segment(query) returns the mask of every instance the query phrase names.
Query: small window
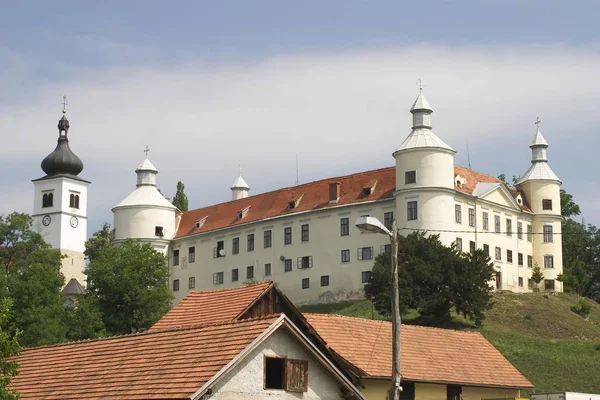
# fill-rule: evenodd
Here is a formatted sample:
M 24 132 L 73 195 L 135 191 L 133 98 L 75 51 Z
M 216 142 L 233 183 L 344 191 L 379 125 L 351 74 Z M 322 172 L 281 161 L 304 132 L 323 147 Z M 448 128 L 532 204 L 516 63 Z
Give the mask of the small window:
M 532 242 L 532 234 L 533 236 L 532 229 L 532 225 L 528 224 L 527 227 L 527 240 L 528 242 Z
M 349 218 L 341 218 L 340 221 L 340 236 L 348 236 L 349 234 Z
M 247 269 L 246 278 L 247 280 L 254 279 L 254 266 L 248 266 Z
M 389 230 L 393 229 L 392 228 L 394 216 L 394 214 L 391 210 L 390 212 L 385 212 L 384 215 L 384 226 Z
M 287 245 L 292 244 L 292 228 L 290 227 L 286 227 L 284 230 L 284 244 Z
M 272 231 L 270 230 L 265 230 L 264 233 L 264 248 L 271 248 L 272 246 Z
M 298 257 L 297 262 L 297 267 L 300 269 L 305 269 L 312 268 L 313 265 L 313 261 L 312 256 L 305 256 L 301 257 Z
M 292 270 L 292 259 L 285 259 L 284 264 L 284 272 L 291 272 Z
M 370 279 L 372 271 L 362 271 L 361 273 L 361 277 L 362 283 L 368 283 Z
M 528 268 L 532 268 L 533 266 L 533 257 L 530 255 L 528 255 L 527 258 L 527 266 Z
M 391 254 L 392 251 L 391 244 L 386 244 L 382 246 L 382 252 L 386 254 Z
M 47 193 L 44 193 L 42 197 L 42 206 L 43 208 L 48 207 L 52 207 L 53 205 L 53 193 L 51 192 Z
M 489 245 L 487 244 L 483 244 L 483 249 L 484 253 L 488 256 L 490 255 Z
M 265 271 L 264 275 L 267 276 L 271 276 L 271 265 L 272 264 L 269 263 L 265 264 L 264 269 L 265 267 Z
M 412 184 L 416 183 L 416 171 L 406 171 L 405 174 L 405 184 Z
M 512 250 L 507 250 L 507 261 L 508 263 L 512 263 L 513 261 L 513 255 Z
M 224 273 L 222 272 L 215 272 L 217 273 L 213 273 L 213 284 L 215 285 L 219 285 L 224 283 Z
M 247 237 L 247 251 L 249 252 L 254 251 L 254 234 L 248 234 Z
M 489 216 L 488 212 L 483 212 L 482 215 L 482 220 L 483 230 L 489 230 Z
M 232 254 L 239 254 L 239 237 L 234 237 L 232 240 Z
M 341 250 L 341 261 L 342 263 L 346 263 L 350 262 L 350 250 L 348 249 L 345 249 Z
M 455 241 L 455 245 L 457 250 L 460 251 L 462 251 L 463 247 L 462 242 L 462 238 L 457 237 Z
M 518 266 L 523 266 L 524 260 L 523 255 L 522 253 L 518 253 Z
M 548 255 L 544 256 L 544 268 L 554 268 L 553 256 L 551 255 Z
M 321 282 L 321 286 L 324 287 L 329 286 L 329 275 L 324 275 L 320 277 Z
M 555 290 L 555 281 L 551 279 L 545 279 L 545 290 Z
M 497 260 L 501 260 L 501 248 L 499 247 L 495 247 L 495 259 Z
M 78 209 L 79 207 L 79 195 L 74 193 L 71 193 L 69 199 L 69 207 Z
M 301 241 L 304 242 L 308 242 L 309 240 L 309 225 L 307 224 L 303 224 L 301 227 Z
M 519 287 L 523 287 L 524 283 L 524 281 L 522 277 L 519 277 L 518 280 L 518 285 Z
M 552 210 L 552 200 L 550 199 L 543 199 L 542 202 L 542 209 L 545 210 Z
M 224 241 L 220 240 L 221 241 L 217 241 L 217 245 L 214 249 L 214 255 L 213 253 L 214 258 L 218 258 L 223 257 L 225 256 L 224 247 Z
M 179 291 L 179 279 L 175 279 L 174 281 L 173 279 L 173 291 Z
M 528 280 L 528 289 L 533 289 L 533 281 L 530 277 Z
M 179 257 L 179 251 L 180 250 L 177 249 L 173 250 L 173 266 L 178 266 L 180 262 Z
M 310 281 L 309 278 L 303 278 L 301 282 L 302 288 L 303 289 L 309 289 L 310 285 Z
M 155 226 L 155 236 L 161 237 L 164 236 L 163 227 L 161 226 Z
M 447 399 L 445 400 L 461 400 L 462 398 L 462 387 L 459 385 L 450 385 L 450 384 L 446 386 L 447 392 Z
M 239 271 L 236 267 L 236 269 L 232 269 L 231 274 L 232 278 L 232 282 L 237 282 L 239 279 Z
M 508 236 L 512 236 L 512 220 L 511 218 L 507 218 L 506 221 L 506 233 Z
M 264 375 L 265 379 L 264 384 L 265 389 L 285 389 L 285 364 L 286 358 L 265 357 L 265 371 Z
M 517 235 L 518 239 L 523 239 L 523 226 L 522 222 L 518 222 L 517 225 Z
M 455 222 L 460 224 L 461 222 L 462 224 L 462 208 L 460 204 L 456 204 L 455 207 Z
M 494 216 L 495 228 L 495 233 L 500 233 L 501 231 L 501 222 L 500 215 L 496 215 Z
M 469 208 L 468 212 L 468 216 L 469 226 L 474 227 L 475 225 L 475 209 L 473 208 Z
M 192 246 L 188 248 L 188 262 L 190 263 L 194 263 L 195 261 L 195 246 Z
M 371 260 L 373 257 L 373 247 L 364 247 L 358 249 L 358 253 L 357 258 L 359 260 Z
M 195 277 L 189 277 L 188 282 L 188 288 L 190 289 L 194 289 L 195 287 Z
M 417 220 L 418 218 L 418 208 L 417 201 L 410 201 L 408 202 L 407 203 L 407 220 Z
M 544 225 L 543 228 L 543 239 L 544 243 L 549 243 L 553 242 L 553 229 L 552 225 Z
M 474 241 L 470 241 L 469 244 L 469 249 L 471 254 L 474 254 L 476 250 L 476 245 Z

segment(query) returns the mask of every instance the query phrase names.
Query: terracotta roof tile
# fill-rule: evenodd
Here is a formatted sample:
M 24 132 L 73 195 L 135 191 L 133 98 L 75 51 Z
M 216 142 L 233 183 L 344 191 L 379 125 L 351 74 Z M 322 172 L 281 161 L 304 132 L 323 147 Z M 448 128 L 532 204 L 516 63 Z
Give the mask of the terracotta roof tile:
M 404 379 L 414 381 L 447 382 L 463 384 L 515 387 L 532 387 L 533 385 L 502 356 L 480 333 L 407 325 L 401 325 L 402 349 L 401 370 Z M 332 350 L 359 369 L 367 376 L 378 377 L 390 377 L 392 352 L 392 328 L 390 322 L 331 315 L 304 313 L 305 317 Z
M 271 325 L 280 315 L 257 319 L 199 326 L 184 329 L 168 330 L 59 345 L 24 349 L 18 358 L 19 374 L 12 381 L 11 388 L 18 391 L 22 399 L 58 399 L 62 400 L 81 399 L 187 399 Z
M 179 227 L 175 237 L 178 238 L 198 233 L 206 232 L 270 218 L 283 216 L 306 211 L 330 208 L 337 206 L 392 198 L 395 190 L 395 166 L 339 177 L 335 177 L 301 185 L 281 189 L 244 198 L 184 212 L 181 216 Z M 454 166 L 454 175 L 459 174 L 467 179 L 467 183 L 456 190 L 468 194 L 472 194 L 477 182 L 500 182 L 497 178 L 459 166 Z M 337 202 L 329 204 L 329 184 L 340 182 L 340 197 Z M 238 211 L 245 209 L 250 207 L 247 213 L 242 219 L 238 219 Z M 195 228 L 195 222 L 206 217 L 206 221 L 199 228 Z M 372 194 L 366 195 L 362 189 L 375 186 Z M 296 208 L 290 208 L 289 204 L 298 200 Z
M 270 280 L 256 284 L 234 288 L 199 292 L 195 291 L 191 292 L 149 329 L 152 331 L 180 327 L 191 326 L 200 324 L 233 321 L 237 317 L 258 298 L 274 285 Z

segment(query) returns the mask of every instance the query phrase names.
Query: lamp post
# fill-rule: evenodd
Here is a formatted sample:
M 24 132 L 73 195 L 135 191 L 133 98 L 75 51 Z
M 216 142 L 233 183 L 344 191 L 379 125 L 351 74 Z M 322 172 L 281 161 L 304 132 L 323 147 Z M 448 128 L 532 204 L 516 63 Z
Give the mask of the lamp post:
M 398 275 L 398 232 L 395 219 L 393 221 L 391 231 L 384 226 L 376 217 L 358 217 L 355 226 L 363 233 L 374 233 L 385 234 L 390 238 L 391 244 L 391 257 L 392 291 L 391 305 L 392 309 L 392 340 L 393 344 L 392 353 L 392 383 L 388 395 L 388 400 L 399 400 L 400 392 L 402 391 L 400 370 L 401 366 L 401 318 L 399 308 Z

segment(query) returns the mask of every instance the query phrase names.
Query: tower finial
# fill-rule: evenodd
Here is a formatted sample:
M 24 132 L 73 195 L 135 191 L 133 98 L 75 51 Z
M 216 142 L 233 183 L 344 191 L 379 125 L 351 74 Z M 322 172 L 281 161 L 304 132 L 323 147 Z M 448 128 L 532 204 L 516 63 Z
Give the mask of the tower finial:
M 541 123 L 542 122 L 538 116 L 534 124 L 537 126 L 537 127 L 539 131 L 539 126 Z
M 146 144 L 146 146 L 143 152 L 145 153 L 147 159 L 148 155 L 148 154 L 150 150 L 150 149 Z
M 419 78 L 417 82 L 417 84 L 419 88 L 420 92 L 422 92 L 424 86 L 426 86 L 425 82 L 424 84 L 421 78 Z
M 66 101 L 66 95 L 61 96 L 63 97 L 63 103 L 62 101 L 63 108 L 62 113 L 65 114 L 66 114 L 66 105 L 68 105 L 68 103 Z
M 239 174 L 241 177 L 242 173 L 242 167 L 240 163 L 238 170 L 239 168 Z

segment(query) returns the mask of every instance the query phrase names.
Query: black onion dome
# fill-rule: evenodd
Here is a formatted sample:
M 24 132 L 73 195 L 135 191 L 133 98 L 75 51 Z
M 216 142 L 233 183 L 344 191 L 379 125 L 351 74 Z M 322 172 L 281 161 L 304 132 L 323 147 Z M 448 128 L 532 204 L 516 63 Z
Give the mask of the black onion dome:
M 58 123 L 59 135 L 57 146 L 52 153 L 51 153 L 42 161 L 41 166 L 42 170 L 48 175 L 63 174 L 75 175 L 76 177 L 83 169 L 83 164 L 80 158 L 75 155 L 71 150 L 68 143 L 67 133 L 69 128 L 69 122 L 64 114 Z

